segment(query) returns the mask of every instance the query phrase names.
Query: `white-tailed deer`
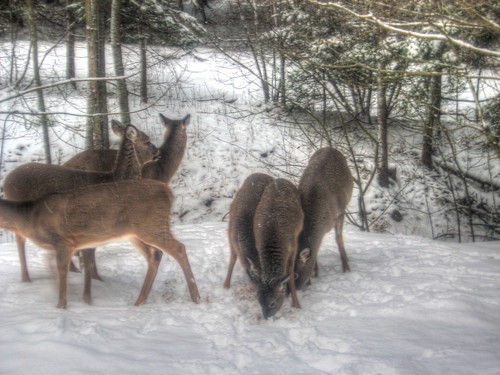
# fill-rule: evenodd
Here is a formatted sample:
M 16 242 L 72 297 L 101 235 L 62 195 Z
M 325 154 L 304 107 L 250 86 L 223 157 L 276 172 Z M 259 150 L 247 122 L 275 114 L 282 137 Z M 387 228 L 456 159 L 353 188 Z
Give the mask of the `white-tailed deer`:
M 317 256 L 323 238 L 326 233 L 335 227 L 335 236 L 342 262 L 343 272 L 350 272 L 348 257 L 344 245 L 342 232 L 346 208 L 350 200 L 353 189 L 353 178 L 344 156 L 337 150 L 330 147 L 325 147 L 316 151 L 311 158 L 300 180 L 298 187 L 304 216 L 304 222 L 302 231 L 299 237 L 299 245 L 295 264 L 297 276 L 296 285 L 297 289 L 301 289 L 309 281 L 313 274 L 318 272 L 317 265 Z
M 159 148 L 159 157 L 143 165 L 141 174 L 143 179 L 151 179 L 169 183 L 171 179 L 177 170 L 183 158 L 187 143 L 187 134 L 186 129 L 190 122 L 191 115 L 186 115 L 183 119 L 177 120 L 171 119 L 161 114 L 159 116 L 162 124 L 165 128 L 164 140 L 162 144 Z M 97 151 L 99 150 L 86 150 L 76 155 L 65 163 L 64 166 L 85 170 L 106 171 L 111 170 L 112 161 L 116 159 L 117 151 L 113 150 Z M 147 259 L 148 268 L 141 294 L 142 298 L 136 301 L 136 305 L 144 304 L 146 301 L 157 273 L 163 252 L 152 249 L 144 249 L 143 253 Z M 86 249 L 83 253 L 83 261 L 85 273 L 85 280 L 84 295 L 90 296 L 91 278 L 100 279 L 97 270 L 95 258 L 95 248 L 93 249 Z
M 109 182 L 126 179 L 141 179 L 142 165 L 151 160 L 158 154 L 158 150 L 150 141 L 148 136 L 131 125 L 124 127 L 117 121 L 112 121 L 113 130 L 119 134 L 123 134 L 121 146 L 116 156 L 114 169 L 109 172 L 86 171 L 55 165 L 50 165 L 38 163 L 30 163 L 22 165 L 8 174 L 4 183 L 4 190 L 5 196 L 8 200 L 21 202 L 34 201 L 49 194 L 68 191 L 84 186 Z M 22 233 L 16 233 L 16 238 L 21 266 L 22 282 L 30 281 L 25 254 L 25 239 Z M 90 301 L 90 295 L 85 299 Z
M 298 191 L 292 183 L 284 179 L 275 179 L 263 174 L 252 174 L 246 180 L 235 196 L 231 205 L 228 231 L 231 253 L 228 271 L 224 284 L 225 288 L 229 288 L 233 269 L 238 256 L 250 279 L 257 285 L 257 296 L 265 319 L 274 316 L 281 307 L 287 293 L 287 285 L 291 294 L 293 307 L 300 308 L 300 304 L 297 298 L 294 281 L 294 265 L 296 256 L 298 236 L 302 228 L 303 216 Z
M 192 300 L 197 303 L 200 298 L 198 289 L 188 259 L 185 246 L 174 238 L 170 230 L 170 214 L 172 194 L 167 184 L 151 180 L 128 180 L 87 186 L 62 193 L 51 194 L 30 202 L 16 202 L 0 199 L 0 226 L 31 240 L 41 247 L 55 251 L 59 276 L 59 297 L 57 307 L 64 308 L 67 304 L 67 275 L 71 257 L 77 250 L 97 246 L 115 240 L 128 238 L 142 252 L 142 243 L 172 255 L 182 268 Z

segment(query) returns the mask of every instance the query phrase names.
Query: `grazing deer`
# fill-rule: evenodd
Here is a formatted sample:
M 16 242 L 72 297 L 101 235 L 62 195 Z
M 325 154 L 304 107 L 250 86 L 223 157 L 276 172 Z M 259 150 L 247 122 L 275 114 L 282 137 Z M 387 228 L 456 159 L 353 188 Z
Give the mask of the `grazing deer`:
M 151 179 L 169 183 L 171 179 L 177 170 L 183 158 L 187 143 L 187 134 L 186 129 L 190 122 L 191 115 L 186 115 L 183 119 L 177 120 L 170 119 L 160 113 L 159 117 L 165 129 L 164 141 L 159 148 L 159 157 L 154 160 L 147 163 L 142 166 L 142 179 Z M 111 161 L 116 159 L 117 150 L 106 150 L 102 151 L 92 150 L 86 150 L 76 155 L 65 163 L 64 166 L 85 170 L 106 171 L 110 170 Z M 141 294 L 143 298 L 136 301 L 136 305 L 140 305 L 146 302 L 148 296 L 157 273 L 163 252 L 145 248 L 142 253 L 146 256 L 148 268 Z M 85 281 L 84 294 L 90 296 L 91 278 L 100 279 L 97 270 L 95 258 L 95 248 L 93 249 L 86 249 L 83 253 L 83 261 L 85 272 Z
M 248 177 L 241 188 L 236 194 L 230 208 L 229 233 L 230 247 L 231 253 L 229 266 L 224 286 L 229 289 L 233 269 L 237 258 L 239 257 L 251 280 L 257 287 L 257 294 L 264 319 L 274 316 L 281 307 L 287 293 L 287 285 L 291 294 L 293 307 L 300 308 L 300 304 L 297 298 L 294 281 L 294 265 L 296 256 L 298 236 L 302 228 L 303 216 L 298 191 L 292 183 L 284 179 L 274 179 L 262 174 L 253 174 Z
M 295 264 L 297 276 L 296 285 L 297 289 L 301 289 L 310 279 L 313 274 L 317 272 L 317 255 L 323 238 L 326 233 L 335 227 L 335 236 L 342 262 L 343 272 L 350 272 L 348 258 L 345 250 L 342 233 L 346 207 L 352 195 L 353 187 L 353 178 L 344 156 L 337 150 L 330 147 L 325 147 L 316 151 L 311 158 L 300 180 L 298 187 L 304 216 L 304 222 L 302 232 L 300 233 L 297 257 Z
M 170 230 L 170 214 L 172 194 L 167 184 L 151 180 L 126 180 L 87 186 L 66 192 L 51 194 L 33 201 L 17 202 L 0 199 L 0 226 L 31 240 L 39 246 L 56 252 L 57 265 L 59 276 L 59 297 L 57 307 L 65 308 L 67 304 L 67 275 L 71 257 L 78 250 L 101 245 L 110 241 L 127 238 L 134 244 L 145 244 L 169 254 L 179 263 L 186 279 L 192 300 L 197 303 L 200 297 L 184 245 L 174 238 Z M 142 246 L 137 246 L 139 251 L 143 250 Z
M 114 132 L 123 133 L 123 139 L 116 157 L 114 169 L 110 172 L 85 171 L 56 165 L 50 165 L 38 163 L 27 163 L 15 169 L 7 175 L 4 184 L 4 192 L 7 199 L 13 201 L 35 201 L 48 194 L 57 193 L 71 190 L 84 186 L 115 181 L 122 179 L 141 179 L 142 165 L 157 156 L 158 150 L 150 141 L 148 136 L 130 124 L 125 128 L 117 121 L 113 121 L 112 125 Z M 25 239 L 22 233 L 17 233 L 16 238 L 20 260 L 22 281 L 27 282 L 31 281 L 28 272 L 25 251 Z M 85 299 L 90 302 L 90 294 Z

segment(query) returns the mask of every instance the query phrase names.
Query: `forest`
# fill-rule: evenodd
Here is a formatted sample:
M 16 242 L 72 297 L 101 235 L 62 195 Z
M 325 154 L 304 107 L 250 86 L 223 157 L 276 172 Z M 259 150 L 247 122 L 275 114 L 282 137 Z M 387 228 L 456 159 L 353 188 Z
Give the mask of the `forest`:
M 441 1 L 308 0 L 302 1 L 262 0 L 181 0 L 177 2 L 161 0 L 82 0 L 8 0 L 0 3 L 0 119 L 2 126 L 1 179 L 8 171 L 4 143 L 15 128 L 34 129 L 43 139 L 45 163 L 61 163 L 60 156 L 53 146 L 56 135 L 53 129 L 82 123 L 74 129 L 87 149 L 104 149 L 110 147 L 108 126 L 111 116 L 129 124 L 152 108 L 162 106 L 171 92 L 166 87 L 175 85 L 180 79 L 177 72 L 168 77 L 154 73 L 184 56 L 192 56 L 199 48 L 209 48 L 224 56 L 227 62 L 238 67 L 240 75 L 258 86 L 257 100 L 233 116 L 247 117 L 266 112 L 276 125 L 288 129 L 295 143 L 314 150 L 327 144 L 336 147 L 348 157 L 355 178 L 356 198 L 349 211 L 349 222 L 364 231 L 394 232 L 398 222 L 424 216 L 430 227 L 429 237 L 464 242 L 500 239 L 500 102 L 499 87 L 500 5 L 490 1 L 445 0 Z M 268 168 L 297 178 L 296 161 L 285 151 Z M 88 68 L 83 75 L 75 65 L 77 46 L 84 44 Z M 61 46 L 67 51 L 60 58 L 57 68 L 47 67 L 48 55 Z M 422 207 L 411 204 L 417 195 L 425 202 Z M 75 96 L 85 99 L 85 105 L 73 105 Z M 217 98 L 231 106 L 232 98 Z M 171 51 L 167 56 L 161 52 L 165 46 Z M 184 75 L 189 77 L 189 66 L 185 67 Z

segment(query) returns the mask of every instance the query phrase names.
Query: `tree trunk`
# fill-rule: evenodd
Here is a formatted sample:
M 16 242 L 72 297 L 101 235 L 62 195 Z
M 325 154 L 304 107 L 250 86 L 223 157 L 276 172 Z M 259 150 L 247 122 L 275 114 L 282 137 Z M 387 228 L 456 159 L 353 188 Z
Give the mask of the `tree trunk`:
M 440 125 L 441 107 L 442 75 L 435 75 L 430 78 L 431 82 L 430 87 L 430 101 L 428 119 L 423 129 L 423 143 L 421 159 L 423 165 L 431 170 L 433 167 L 432 155 L 434 150 L 433 145 L 435 131 L 439 131 Z M 441 69 L 437 69 L 438 72 L 441 72 Z
M 115 73 L 118 76 L 124 76 L 125 72 L 123 64 L 120 33 L 121 19 L 121 0 L 112 0 L 111 17 L 111 29 L 110 31 Z M 130 114 L 128 98 L 128 92 L 125 78 L 116 81 L 117 85 L 117 95 L 121 116 L 121 120 L 123 124 L 127 125 L 131 123 L 130 118 Z
M 90 93 L 88 97 L 88 108 L 87 110 L 89 115 L 87 123 L 87 149 L 103 149 L 109 147 L 109 141 L 107 127 L 107 97 L 105 81 L 90 80 L 89 85 Z M 87 26 L 88 66 L 88 74 L 90 78 L 105 77 L 105 66 L 103 26 L 103 5 L 101 1 L 100 6 L 98 0 L 85 0 L 85 10 Z
M 142 103 L 148 103 L 147 74 L 148 69 L 147 66 L 147 42 L 143 24 L 144 22 L 144 15 L 139 8 L 139 14 L 138 31 L 140 43 L 140 95 Z M 182 5 L 182 0 L 180 4 Z
M 30 36 L 32 47 L 32 60 L 34 80 L 37 87 L 41 87 L 42 85 L 39 68 L 38 53 L 38 40 L 36 19 L 35 10 L 36 0 L 27 0 L 27 7 L 30 26 Z M 44 96 L 42 88 L 36 91 L 37 99 L 37 108 L 40 115 L 40 123 L 42 127 L 44 147 L 45 156 L 47 164 L 51 164 L 50 140 L 49 133 L 49 122 L 46 110 Z
M 74 0 L 66 0 L 66 78 L 69 79 L 75 78 L 75 28 L 76 17 L 72 8 Z M 76 88 L 76 82 L 72 82 L 73 88 Z
M 377 100 L 378 108 L 378 134 L 379 150 L 378 173 L 378 180 L 381 187 L 389 187 L 388 148 L 388 134 L 387 125 L 388 116 L 386 92 L 387 86 L 384 75 L 381 71 L 385 70 L 385 65 L 381 63 L 379 66 L 379 70 L 377 78 L 378 88 L 378 96 Z

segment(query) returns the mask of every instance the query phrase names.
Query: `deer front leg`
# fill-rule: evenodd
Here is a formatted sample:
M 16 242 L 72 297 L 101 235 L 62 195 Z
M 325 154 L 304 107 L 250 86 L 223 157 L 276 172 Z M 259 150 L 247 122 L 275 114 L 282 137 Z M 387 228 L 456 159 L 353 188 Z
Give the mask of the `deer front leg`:
M 18 250 L 18 254 L 20 262 L 21 268 L 21 276 L 22 282 L 31 282 L 28 271 L 27 267 L 26 252 L 25 246 L 26 240 L 26 238 L 18 234 L 16 234 L 16 241 Z

